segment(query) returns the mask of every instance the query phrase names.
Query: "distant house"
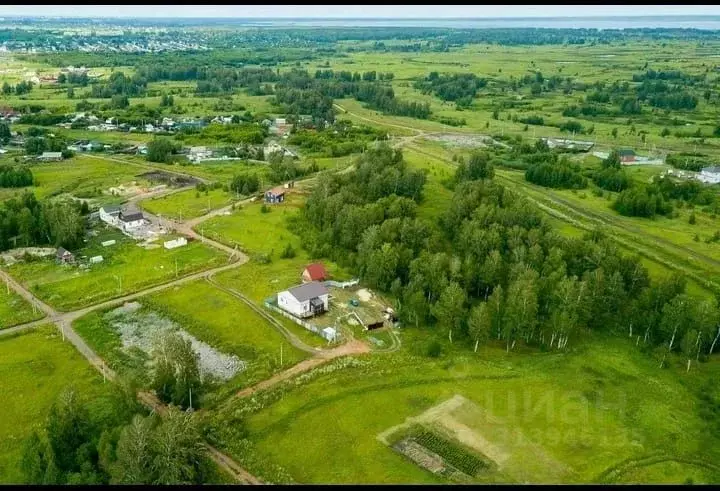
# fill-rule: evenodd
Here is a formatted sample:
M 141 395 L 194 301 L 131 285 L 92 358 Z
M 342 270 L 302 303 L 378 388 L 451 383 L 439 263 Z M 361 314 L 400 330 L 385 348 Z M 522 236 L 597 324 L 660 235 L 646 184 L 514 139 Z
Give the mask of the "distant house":
M 61 152 L 43 152 L 39 157 L 38 155 L 38 160 L 45 161 L 59 161 L 63 160 L 63 157 Z
M 210 150 L 204 146 L 199 146 L 195 147 L 191 147 L 189 151 L 188 158 L 189 160 L 197 162 L 206 159 L 211 158 L 213 154 L 212 150 Z
M 618 151 L 618 152 L 621 162 L 626 163 L 633 162 L 636 160 L 636 156 L 635 152 L 631 149 L 622 149 Z
M 101 207 L 99 211 L 99 218 L 104 222 L 114 226 L 120 226 L 119 217 L 121 211 L 120 207 L 116 205 L 106 205 Z
M 179 237 L 179 238 L 172 240 L 164 242 L 164 248 L 168 249 L 172 249 L 180 247 L 187 245 L 187 239 L 184 237 Z
M 265 192 L 265 203 L 280 203 L 284 201 L 285 191 L 284 187 L 279 186 L 269 190 Z
M 75 258 L 73 254 L 62 247 L 58 247 L 56 254 L 56 259 L 58 263 L 63 264 L 71 264 L 75 262 Z
M 322 283 L 316 282 L 311 282 L 278 293 L 278 307 L 298 317 L 303 318 L 321 314 L 328 310 L 329 300 L 329 291 Z
M 137 229 L 145 223 L 144 215 L 140 212 L 129 212 L 121 211 L 119 215 L 119 220 L 122 228 L 126 232 L 133 229 Z
M 698 177 L 699 180 L 706 183 L 715 184 L 720 183 L 720 166 L 703 167 Z
M 323 264 L 319 263 L 314 263 L 309 265 L 303 270 L 302 275 L 302 281 L 306 283 L 314 281 L 323 281 L 327 279 L 328 275 L 326 270 Z
M 565 139 L 547 138 L 543 138 L 550 149 L 555 149 L 555 148 L 563 150 L 585 152 L 589 151 L 594 145 L 594 142 L 582 141 Z
M 285 158 L 285 156 L 293 158 L 297 158 L 297 154 L 294 152 L 280 145 L 275 142 L 268 144 L 264 149 L 264 153 L 266 160 L 270 154 L 277 153 L 281 153 Z

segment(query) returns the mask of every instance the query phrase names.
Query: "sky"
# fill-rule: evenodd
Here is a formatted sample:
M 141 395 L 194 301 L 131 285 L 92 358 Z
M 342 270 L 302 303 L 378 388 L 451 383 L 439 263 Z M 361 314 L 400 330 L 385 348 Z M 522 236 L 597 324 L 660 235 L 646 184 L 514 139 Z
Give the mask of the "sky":
M 333 6 L 319 5 L 247 5 L 243 6 L 221 5 L 81 5 L 41 5 L 23 6 L 1 5 L 0 16 L 51 16 L 74 17 L 190 17 L 291 18 L 437 18 L 530 17 L 588 17 L 611 16 L 674 15 L 720 15 L 720 6 L 706 5 L 611 5 L 607 6 L 589 5 L 574 6 L 556 5 L 435 5 L 337 5 Z

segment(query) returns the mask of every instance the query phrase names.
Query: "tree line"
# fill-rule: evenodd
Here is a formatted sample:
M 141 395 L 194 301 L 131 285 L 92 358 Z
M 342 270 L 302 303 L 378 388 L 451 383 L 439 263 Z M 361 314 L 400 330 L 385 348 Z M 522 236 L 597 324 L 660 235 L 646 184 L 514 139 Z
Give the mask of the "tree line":
M 85 227 L 85 221 L 82 213 L 87 211 L 87 206 L 74 202 L 52 201 L 46 200 L 40 203 L 33 193 L 26 191 L 20 197 L 16 197 L 5 200 L 0 207 L 0 251 L 23 246 L 62 246 L 69 250 L 81 246 L 84 235 Z
M 437 223 L 417 216 L 417 206 L 422 202 L 423 174 L 407 168 L 400 151 L 382 147 L 369 150 L 358 159 L 354 172 L 322 176 L 293 227 L 303 230 L 304 244 L 313 257 L 327 256 L 357 272 L 366 284 L 392 294 L 397 300 L 399 317 L 409 326 L 430 325 L 451 339 L 462 340 L 475 347 L 491 339 L 501 340 L 508 351 L 520 343 L 547 349 L 564 349 L 578 340 L 587 329 L 629 335 L 641 347 L 665 359 L 669 353 L 684 351 L 690 344 L 697 359 L 713 353 L 718 310 L 714 302 L 690 302 L 684 294 L 685 280 L 677 276 L 654 284 L 638 258 L 624 256 L 600 230 L 578 238 L 565 238 L 554 232 L 536 207 L 494 181 L 489 155 L 476 152 L 467 163 L 462 163 L 449 186 L 453 189 L 453 198 Z
M 7 165 L 0 165 L 0 188 L 19 188 L 33 185 L 34 181 L 32 171 L 27 167 L 14 167 Z

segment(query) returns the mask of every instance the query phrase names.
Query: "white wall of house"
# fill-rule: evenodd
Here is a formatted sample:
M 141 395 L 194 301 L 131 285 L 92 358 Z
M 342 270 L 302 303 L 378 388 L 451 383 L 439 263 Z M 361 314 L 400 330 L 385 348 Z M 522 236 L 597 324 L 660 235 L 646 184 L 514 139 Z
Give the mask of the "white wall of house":
M 287 291 L 283 291 L 278 294 L 278 306 L 282 309 L 296 316 L 301 317 L 307 314 L 310 308 L 309 300 L 302 303 L 297 301 L 295 297 Z
M 113 215 L 105 212 L 104 209 L 101 208 L 99 212 L 99 218 L 104 222 L 114 226 L 117 226 L 119 222 L 117 215 Z
M 136 220 L 128 222 L 122 222 L 123 229 L 127 231 L 127 230 L 136 229 L 140 227 L 144 224 L 144 219 L 139 219 L 141 220 Z

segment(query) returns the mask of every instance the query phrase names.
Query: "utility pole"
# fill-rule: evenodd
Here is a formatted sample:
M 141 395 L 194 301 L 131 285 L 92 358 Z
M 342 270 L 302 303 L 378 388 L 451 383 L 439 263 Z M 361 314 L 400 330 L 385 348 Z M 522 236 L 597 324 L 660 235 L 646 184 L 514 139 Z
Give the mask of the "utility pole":
M 283 364 L 283 345 L 281 341 L 280 350 L 280 366 L 284 365 Z
M 192 389 L 190 386 L 189 391 L 189 396 L 190 408 L 192 411 Z
M 5 280 L 7 292 L 8 296 L 10 294 L 9 281 L 7 277 L 6 276 Z
M 175 275 L 177 279 L 178 276 L 178 262 L 176 257 L 175 262 Z

